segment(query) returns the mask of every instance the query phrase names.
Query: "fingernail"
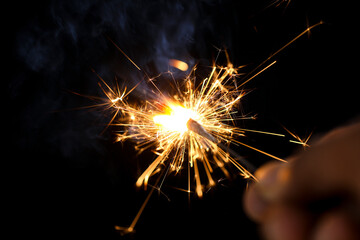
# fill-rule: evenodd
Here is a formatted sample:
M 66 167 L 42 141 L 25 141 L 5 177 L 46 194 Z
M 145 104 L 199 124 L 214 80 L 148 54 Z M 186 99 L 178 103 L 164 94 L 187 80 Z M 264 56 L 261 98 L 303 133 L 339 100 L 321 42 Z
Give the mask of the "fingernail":
M 257 179 L 258 177 L 259 183 L 257 187 L 258 194 L 260 194 L 265 200 L 269 201 L 273 201 L 279 197 L 282 191 L 286 181 L 285 173 L 287 172 L 286 168 L 284 164 L 280 164 L 276 163 L 278 164 L 274 164 L 266 166 L 262 169 L 260 169 L 256 174 Z

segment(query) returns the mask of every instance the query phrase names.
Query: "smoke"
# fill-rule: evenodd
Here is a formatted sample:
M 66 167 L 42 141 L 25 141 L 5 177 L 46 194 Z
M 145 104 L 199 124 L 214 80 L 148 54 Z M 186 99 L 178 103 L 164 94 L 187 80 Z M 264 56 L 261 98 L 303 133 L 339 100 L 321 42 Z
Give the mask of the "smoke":
M 68 90 L 78 92 L 86 95 L 101 96 L 101 91 L 97 84 L 99 80 L 93 70 L 109 83 L 115 78 L 125 85 L 133 86 L 142 81 L 136 91 L 139 96 L 146 97 L 151 93 L 144 77 L 145 72 L 150 77 L 156 76 L 169 70 L 173 72 L 176 79 L 181 79 L 189 73 L 169 67 L 169 59 L 179 59 L 189 64 L 189 69 L 201 60 L 210 65 L 215 48 L 224 46 L 231 47 L 230 32 L 225 23 L 229 19 L 223 19 L 222 7 L 227 6 L 227 1 L 144 1 L 86 1 L 54 0 L 42 9 L 39 15 L 28 20 L 16 37 L 16 54 L 19 62 L 25 66 L 22 72 L 19 72 L 10 85 L 13 100 L 20 103 L 27 102 L 18 109 L 16 123 L 21 123 L 17 129 L 22 136 L 15 141 L 29 149 L 45 145 L 60 152 L 63 156 L 70 157 L 90 149 L 97 152 L 102 152 L 101 141 L 109 137 L 105 134 L 100 134 L 109 119 L 101 111 L 67 110 L 92 104 L 88 99 L 83 99 L 68 92 Z M 116 48 L 109 39 L 121 48 L 143 71 L 136 69 Z M 169 75 L 163 74 L 156 84 L 167 86 Z
M 107 35 L 124 50 L 139 65 L 143 67 L 152 63 L 157 67 L 152 72 L 162 72 L 167 71 L 167 59 L 176 58 L 191 62 L 192 58 L 190 51 L 196 49 L 198 56 L 204 54 L 205 40 L 203 35 L 204 29 L 211 30 L 212 26 L 208 16 L 202 13 L 203 1 L 193 1 L 189 2 L 181 1 L 170 2 L 166 1 L 118 1 L 84 1 L 53 1 L 48 8 L 48 13 L 39 22 L 31 23 L 26 30 L 19 35 L 19 54 L 31 69 L 38 72 L 42 71 L 49 73 L 61 70 L 70 56 L 92 64 L 102 64 L 98 60 L 105 57 L 111 51 L 116 50 L 106 38 Z

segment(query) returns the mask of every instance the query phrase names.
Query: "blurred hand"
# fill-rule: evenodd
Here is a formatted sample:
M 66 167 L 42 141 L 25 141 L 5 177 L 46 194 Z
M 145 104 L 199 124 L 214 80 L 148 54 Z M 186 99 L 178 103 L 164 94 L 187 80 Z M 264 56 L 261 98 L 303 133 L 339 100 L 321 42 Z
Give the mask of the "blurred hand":
M 305 151 L 290 158 L 287 163 L 272 162 L 259 169 L 255 174 L 259 181 L 251 186 L 246 193 L 244 199 L 244 207 L 249 217 L 260 224 L 265 239 L 274 240 L 303 240 L 307 239 L 320 240 L 353 240 L 360 239 L 360 122 L 353 125 L 335 129 L 318 141 Z

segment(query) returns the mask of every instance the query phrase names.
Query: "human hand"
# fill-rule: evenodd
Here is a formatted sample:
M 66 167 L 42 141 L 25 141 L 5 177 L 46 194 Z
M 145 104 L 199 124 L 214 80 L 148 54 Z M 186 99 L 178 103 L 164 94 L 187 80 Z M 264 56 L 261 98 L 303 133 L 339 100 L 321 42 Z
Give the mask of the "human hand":
M 332 131 L 314 144 L 309 149 L 290 158 L 288 163 L 271 162 L 258 170 L 255 174 L 259 182 L 254 184 L 249 188 L 244 197 L 244 207 L 249 217 L 260 224 L 264 238 L 271 240 L 302 240 L 306 239 L 323 240 L 351 240 L 360 239 L 360 122 L 353 125 L 336 129 Z

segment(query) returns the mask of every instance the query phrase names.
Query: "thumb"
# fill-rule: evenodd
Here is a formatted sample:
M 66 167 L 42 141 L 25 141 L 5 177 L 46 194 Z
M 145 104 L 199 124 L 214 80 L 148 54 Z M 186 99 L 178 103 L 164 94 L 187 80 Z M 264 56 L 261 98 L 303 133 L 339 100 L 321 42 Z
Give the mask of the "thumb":
M 279 197 L 287 201 L 301 201 L 308 202 L 335 194 L 348 194 L 360 200 L 360 180 L 359 176 L 360 172 L 360 123 L 349 126 L 340 128 L 333 131 L 328 134 L 315 144 L 308 150 L 296 156 L 289 162 L 286 187 Z

